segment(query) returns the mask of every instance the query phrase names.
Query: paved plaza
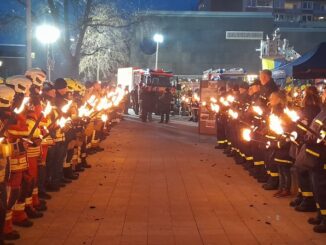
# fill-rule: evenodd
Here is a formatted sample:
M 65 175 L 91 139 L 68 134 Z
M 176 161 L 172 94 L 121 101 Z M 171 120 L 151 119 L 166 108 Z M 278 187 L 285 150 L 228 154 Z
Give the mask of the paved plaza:
M 42 219 L 35 220 L 33 229 L 19 229 L 22 238 L 14 244 L 43 244 L 47 245 L 72 244 L 168 245 L 173 244 L 185 245 L 262 244 L 326 244 L 326 235 L 313 233 L 312 228 L 306 221 L 312 214 L 297 213 L 288 206 L 290 199 L 278 199 L 273 197 L 273 192 L 266 191 L 239 166 L 234 163 L 232 159 L 225 157 L 220 150 L 214 150 L 214 137 L 198 136 L 196 127 L 187 122 L 173 122 L 167 125 L 155 122 L 141 123 L 139 119 L 129 117 L 114 128 L 110 136 L 102 144 L 106 151 L 88 157 L 93 167 L 80 175 L 79 179 L 58 193 L 54 193 L 52 200 L 48 201 L 48 210 Z

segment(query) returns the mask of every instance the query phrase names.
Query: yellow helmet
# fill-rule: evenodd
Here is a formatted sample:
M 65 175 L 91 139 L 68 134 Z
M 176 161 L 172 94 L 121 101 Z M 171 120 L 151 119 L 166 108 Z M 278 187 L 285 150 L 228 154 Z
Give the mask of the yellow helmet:
M 69 78 L 65 78 L 65 80 L 67 83 L 67 87 L 70 92 L 76 92 L 81 93 L 84 89 L 85 91 L 85 88 L 83 84 L 73 79 Z
M 46 72 L 43 70 L 39 68 L 33 68 L 26 71 L 25 76 L 31 79 L 34 85 L 39 86 L 39 87 L 42 86 L 46 79 Z
M 2 108 L 6 107 L 10 107 L 10 105 L 11 105 L 15 95 L 15 91 L 11 88 L 3 84 L 0 84 L 0 107 Z
M 86 88 L 84 84 L 82 82 L 78 81 L 76 81 L 76 86 L 77 86 L 80 93 L 81 93 L 85 92 Z
M 12 76 L 6 79 L 6 84 L 13 88 L 14 89 L 16 93 L 23 93 L 25 94 L 28 89 L 29 89 L 32 84 L 32 80 L 22 75 L 18 75 L 16 76 Z

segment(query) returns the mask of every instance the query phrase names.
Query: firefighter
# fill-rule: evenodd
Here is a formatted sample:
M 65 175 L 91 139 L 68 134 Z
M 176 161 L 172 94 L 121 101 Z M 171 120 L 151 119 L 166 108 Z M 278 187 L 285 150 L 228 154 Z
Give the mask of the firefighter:
M 10 123 L 9 119 L 10 113 L 10 107 L 12 103 L 15 94 L 14 90 L 4 85 L 0 85 L 0 133 L 1 140 L 0 145 L 0 230 L 0 244 L 3 244 L 3 239 L 10 240 L 15 240 L 20 238 L 18 232 L 13 230 L 11 224 L 8 225 L 11 213 L 7 212 L 7 184 L 9 172 L 8 160 L 10 152 L 10 148 L 9 145 L 4 137 L 5 135 L 6 129 Z M 4 225 L 6 221 L 6 226 Z
M 326 164 L 325 144 L 326 126 L 326 116 L 325 101 L 323 101 L 322 110 L 316 117 L 311 124 L 310 128 L 315 134 L 308 132 L 305 139 L 305 143 L 302 148 L 301 148 L 297 158 L 296 164 L 301 167 L 307 168 L 311 171 L 313 191 L 317 209 L 317 217 L 308 219 L 308 223 L 314 225 L 313 230 L 318 233 L 326 233 Z M 326 95 L 325 88 L 322 96 Z
M 290 202 L 290 206 L 294 207 L 295 210 L 301 212 L 311 212 L 316 211 L 316 204 L 314 198 L 312 186 L 311 173 L 309 170 L 297 167 L 295 169 L 297 174 L 298 180 L 298 193 L 297 198 Z M 310 86 L 305 89 L 305 95 L 302 101 L 302 106 L 300 113 L 302 119 L 301 121 L 306 125 L 304 126 L 309 126 L 315 117 L 317 116 L 321 109 L 320 107 L 321 101 L 318 90 L 315 86 Z M 292 143 L 290 152 L 294 159 L 296 157 L 297 153 L 300 149 L 304 141 L 305 136 L 307 131 L 304 127 L 299 127 L 293 124 L 293 131 L 297 132 L 296 143 Z
M 51 174 L 53 170 L 49 164 L 49 161 L 47 161 L 48 152 L 52 153 L 51 152 L 52 147 L 55 145 L 54 141 L 52 137 L 49 133 L 49 126 L 51 125 L 54 115 L 52 110 L 48 116 L 41 121 L 40 125 L 43 129 L 42 134 L 46 137 L 43 137 L 41 144 L 41 157 L 38 171 L 39 175 L 38 188 L 39 189 L 38 194 L 39 198 L 49 200 L 47 199 L 51 199 L 51 195 L 46 192 L 46 183 L 48 182 L 49 176 L 53 176 Z M 50 103 L 50 105 L 54 105 L 55 91 L 53 84 L 49 82 L 44 82 L 42 89 L 42 102 L 44 106 Z
M 27 118 L 27 123 L 29 127 L 30 132 L 29 137 L 32 143 L 28 145 L 27 152 L 27 159 L 29 167 L 29 174 L 31 178 L 31 182 L 30 184 L 31 188 L 30 192 L 26 198 L 26 204 L 31 206 L 30 210 L 44 211 L 47 209 L 45 200 L 39 200 L 38 185 L 39 170 L 41 163 L 41 142 L 42 132 L 40 128 L 40 121 L 43 117 L 42 110 L 46 108 L 43 107 L 41 94 L 43 83 L 45 82 L 46 76 L 45 72 L 37 68 L 29 70 L 24 75 L 32 80 L 32 85 L 30 89 L 30 102 L 28 107 Z
M 225 149 L 227 146 L 227 141 L 225 133 L 225 127 L 227 118 L 224 112 L 221 109 L 220 113 L 216 114 L 216 131 L 217 145 L 216 143 L 215 149 Z M 218 93 L 220 97 L 222 97 L 226 95 L 226 90 L 225 86 L 221 86 Z
M 15 231 L 13 231 L 12 224 L 23 227 L 31 227 L 33 223 L 26 214 L 26 210 L 31 211 L 30 214 L 35 214 L 34 218 L 38 218 L 42 215 L 32 212 L 31 206 L 26 207 L 25 200 L 26 195 L 29 189 L 30 177 L 28 173 L 28 166 L 26 158 L 26 152 L 27 144 L 23 139 L 24 137 L 28 138 L 29 134 L 28 126 L 26 123 L 26 119 L 22 112 L 24 111 L 25 104 L 24 95 L 29 96 L 29 89 L 32 84 L 31 80 L 23 76 L 14 76 L 7 79 L 6 82 L 7 86 L 13 88 L 16 92 L 13 103 L 14 112 L 11 116 L 12 121 L 8 127 L 7 132 L 7 138 L 10 145 L 9 161 L 10 167 L 10 176 L 8 182 L 8 186 L 10 190 L 8 200 L 7 206 L 6 221 L 4 231 L 5 235 L 17 237 Z
M 47 185 L 47 190 L 52 192 L 52 191 L 56 192 L 57 191 L 68 183 L 71 183 L 71 180 L 64 178 L 63 171 L 63 165 L 65 161 L 66 153 L 67 148 L 65 138 L 65 133 L 63 129 L 59 127 L 54 126 L 51 130 L 55 144 L 48 152 L 47 161 L 48 161 L 47 165 L 51 166 L 52 170 L 49 177 L 49 181 Z M 66 100 L 67 86 L 66 81 L 62 78 L 58 78 L 54 83 L 55 94 L 54 103 L 55 107 L 53 121 L 57 121 L 60 118 L 64 118 L 68 116 L 61 109 L 69 102 Z
M 248 146 L 249 142 L 244 142 L 241 138 L 241 126 L 243 126 L 243 122 L 241 122 L 237 124 L 235 136 L 235 141 L 233 149 L 234 153 L 233 157 L 234 157 L 236 163 L 238 164 L 242 164 L 245 160 L 245 158 L 243 158 L 243 153 Z M 247 121 L 247 111 L 249 106 L 250 98 L 248 88 L 249 90 L 249 85 L 244 82 L 239 84 L 239 94 L 238 99 L 240 115 L 241 119 L 245 122 Z

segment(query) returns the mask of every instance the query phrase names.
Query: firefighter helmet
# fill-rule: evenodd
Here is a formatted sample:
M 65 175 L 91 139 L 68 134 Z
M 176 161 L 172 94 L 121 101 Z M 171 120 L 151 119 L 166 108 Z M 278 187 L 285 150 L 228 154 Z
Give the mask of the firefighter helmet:
M 0 108 L 9 107 L 11 105 L 15 95 L 15 91 L 11 88 L 3 84 L 1 84 L 0 87 Z
M 65 80 L 67 83 L 67 87 L 70 92 L 76 92 L 80 93 L 84 91 L 85 90 L 85 86 L 80 82 L 70 78 L 65 78 Z
M 46 79 L 46 72 L 43 70 L 39 68 L 33 68 L 26 71 L 25 76 L 31 79 L 34 85 L 39 86 L 39 87 L 42 86 Z
M 6 79 L 6 84 L 14 89 L 16 93 L 26 93 L 29 89 L 32 84 L 32 80 L 22 75 L 16 75 L 18 76 L 13 76 Z

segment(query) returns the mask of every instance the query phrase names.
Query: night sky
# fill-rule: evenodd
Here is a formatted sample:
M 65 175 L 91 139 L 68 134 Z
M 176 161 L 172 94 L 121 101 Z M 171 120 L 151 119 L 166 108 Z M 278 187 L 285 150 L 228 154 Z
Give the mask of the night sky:
M 199 0 L 136 0 L 130 1 L 128 0 L 128 6 L 129 10 L 137 11 L 152 10 L 158 10 L 181 11 L 196 11 L 198 4 Z M 24 24 L 22 22 L 19 28 L 11 29 L 10 33 L 2 31 L 0 31 L 0 43 L 23 43 L 25 39 Z M 0 15 L 4 16 L 8 11 L 14 11 L 24 18 L 25 14 L 25 10 L 21 5 L 17 4 L 16 0 L 0 0 Z M 118 0 L 118 6 L 122 8 L 126 8 L 126 0 Z M 32 0 L 32 4 L 36 5 L 40 2 L 44 2 L 44 0 Z M 103 0 L 103 2 L 111 2 L 111 0 Z M 129 3 L 133 2 L 133 4 Z
M 138 0 L 138 4 L 140 7 L 140 9 L 144 9 L 161 10 L 175 10 L 179 11 L 186 10 L 196 10 L 199 0 Z

